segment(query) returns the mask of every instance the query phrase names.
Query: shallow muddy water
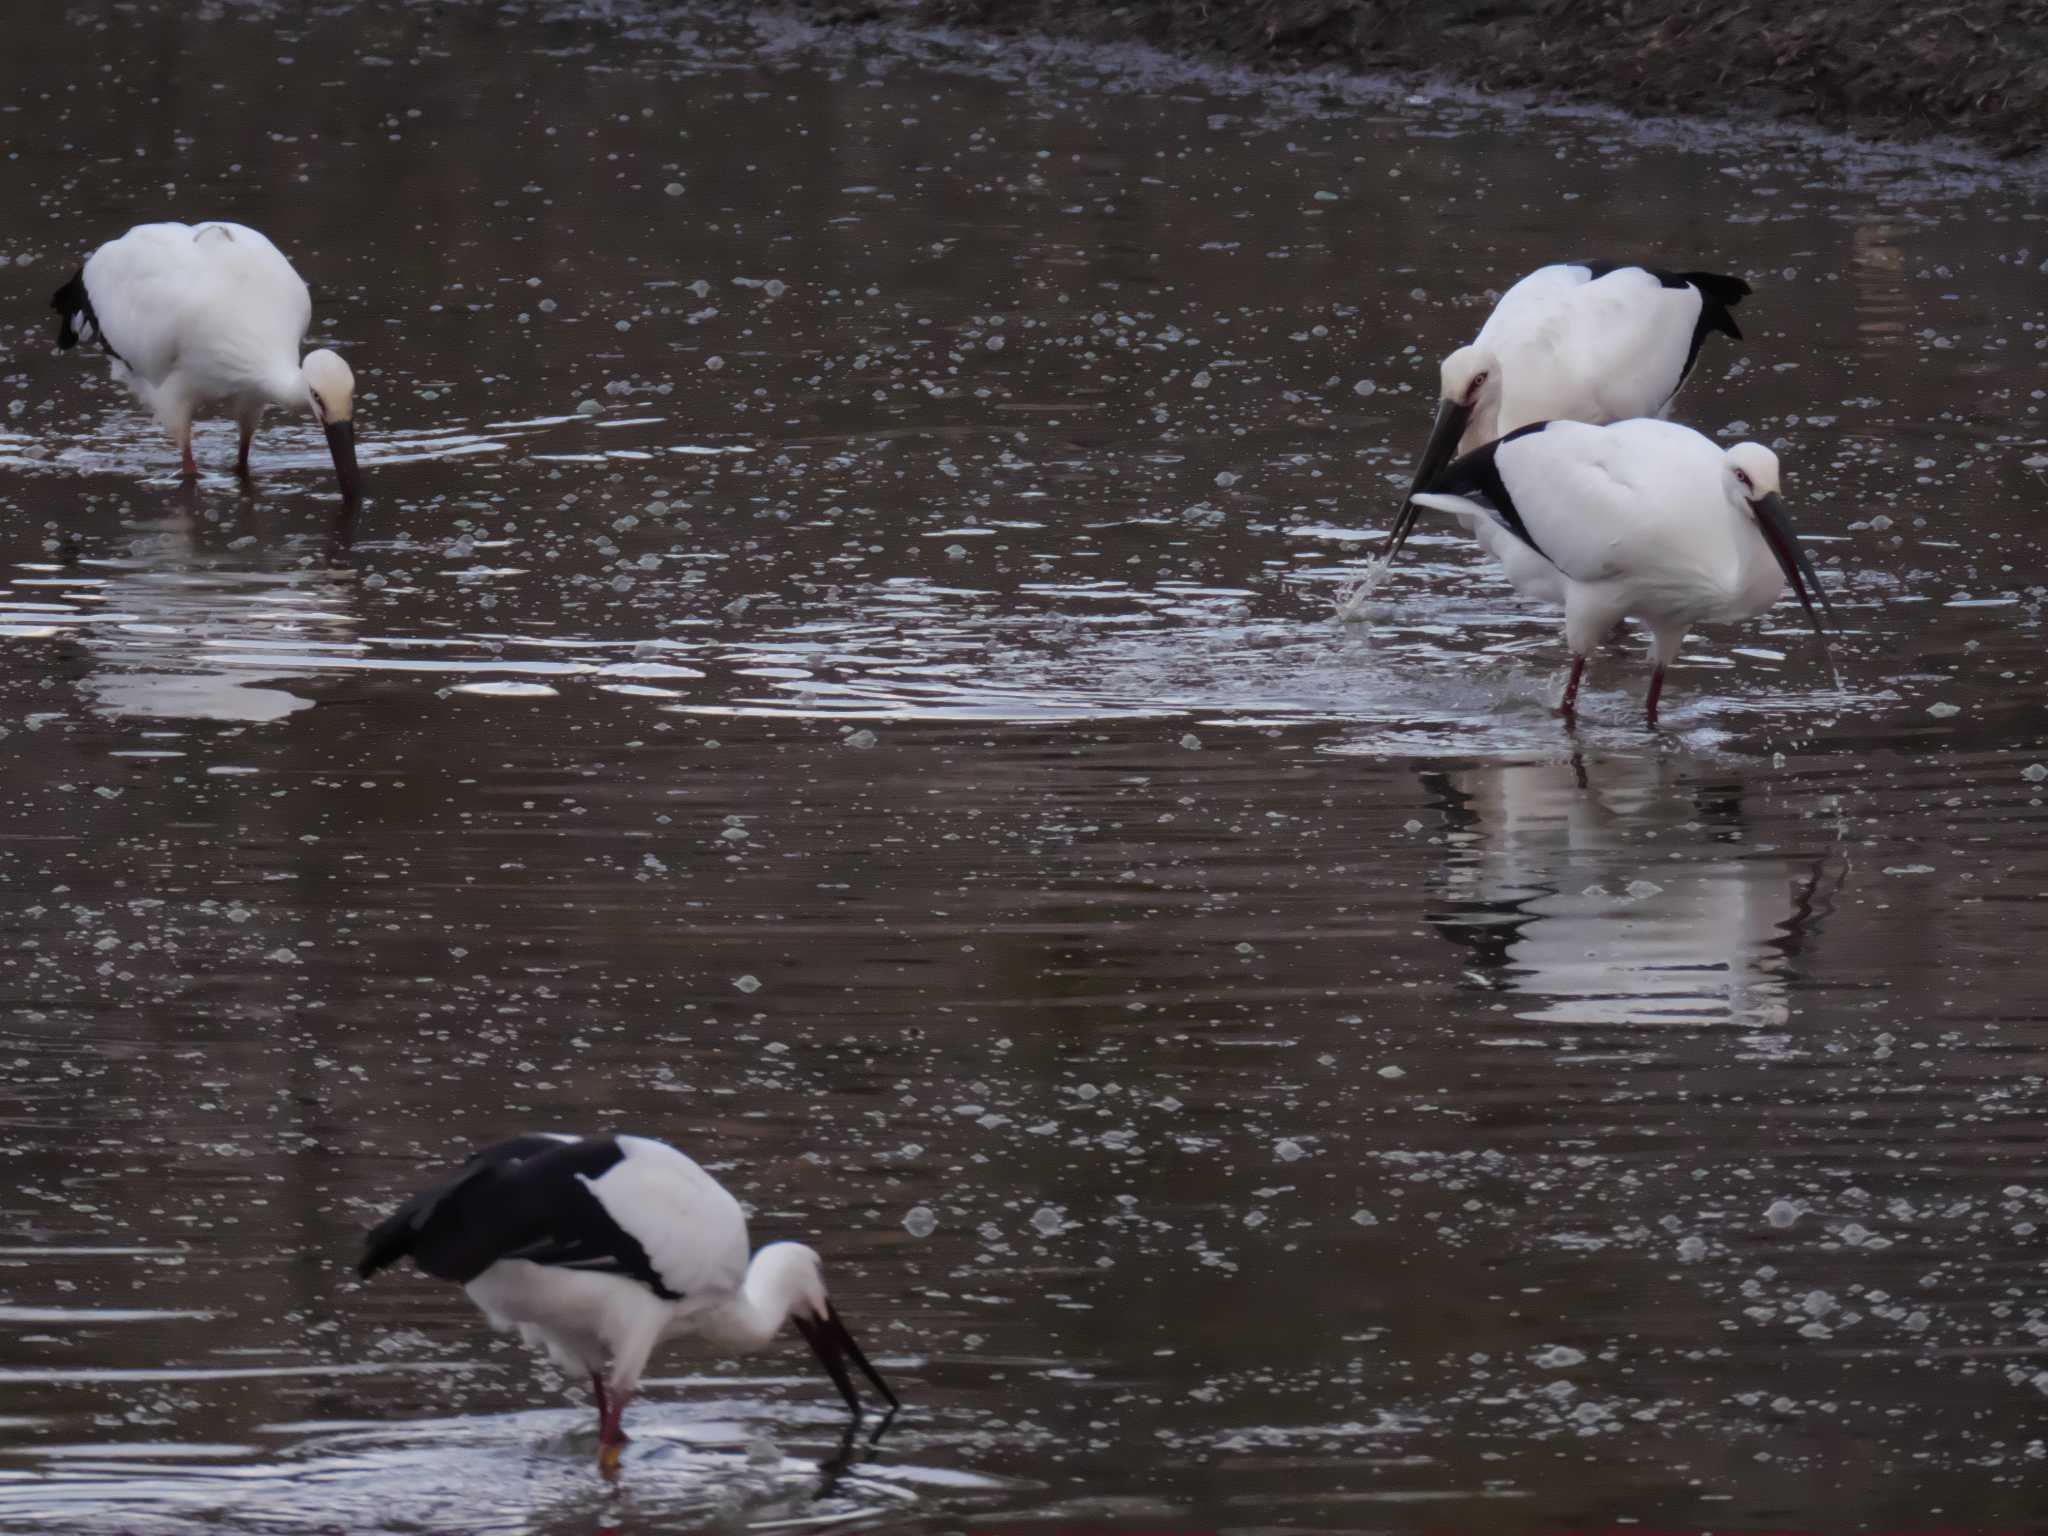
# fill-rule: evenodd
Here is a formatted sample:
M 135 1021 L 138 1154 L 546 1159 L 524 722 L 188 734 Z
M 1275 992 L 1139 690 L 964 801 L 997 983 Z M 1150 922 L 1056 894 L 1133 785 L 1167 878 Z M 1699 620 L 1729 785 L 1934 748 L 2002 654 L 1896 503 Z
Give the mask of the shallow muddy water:
M 721 14 L 338 6 L 311 22 L 240 4 L 152 17 L 87 3 L 18 27 L 9 59 L 0 504 L 0 1113 L 0 1530 L 567 1532 L 857 1525 L 935 1531 L 2028 1527 L 2042 1510 L 2046 770 L 2041 688 L 2043 229 L 2035 187 L 1781 138 L 1661 133 L 1325 84 L 1261 85 L 1145 60 L 797 32 Z M 1441 528 L 1414 542 L 1370 627 L 1335 626 L 1328 599 L 1380 534 L 1430 418 L 1435 359 L 1478 327 L 1489 289 L 1558 256 L 1646 254 L 1751 276 L 1741 347 L 1711 342 L 1678 415 L 1772 445 L 1842 621 L 1831 672 L 1794 607 L 1690 641 L 1652 735 L 1634 648 L 1603 652 L 1576 736 L 1549 715 L 1563 660 L 1554 618 L 1518 603 Z M 806 1237 L 908 1410 L 879 1443 L 842 1445 L 838 1401 L 793 1338 L 742 1364 L 661 1354 L 617 1491 L 598 1483 L 583 1400 L 433 1282 L 349 1271 L 361 1230 L 439 1162 L 516 1129 L 629 1128 L 674 1139 L 749 1201 L 757 1238 Z M 46 298 L 92 241 L 167 214 L 237 217 L 270 231 L 314 284 L 317 336 L 354 360 L 369 503 L 341 527 L 319 437 L 275 421 L 240 489 L 225 425 L 202 434 L 200 484 L 95 360 L 54 354 Z

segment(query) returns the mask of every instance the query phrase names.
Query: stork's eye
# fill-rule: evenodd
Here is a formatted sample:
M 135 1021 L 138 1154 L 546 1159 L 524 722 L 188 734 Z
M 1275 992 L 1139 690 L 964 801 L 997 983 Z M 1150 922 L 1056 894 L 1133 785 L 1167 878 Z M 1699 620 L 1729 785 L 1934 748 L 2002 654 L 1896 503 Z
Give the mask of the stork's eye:
M 1754 489 L 1753 482 L 1749 474 L 1738 467 L 1734 472 L 1740 484 L 1746 489 Z
M 1481 372 L 1474 377 L 1466 393 L 1466 398 L 1468 403 L 1475 401 L 1481 389 L 1487 381 L 1489 375 L 1485 372 Z

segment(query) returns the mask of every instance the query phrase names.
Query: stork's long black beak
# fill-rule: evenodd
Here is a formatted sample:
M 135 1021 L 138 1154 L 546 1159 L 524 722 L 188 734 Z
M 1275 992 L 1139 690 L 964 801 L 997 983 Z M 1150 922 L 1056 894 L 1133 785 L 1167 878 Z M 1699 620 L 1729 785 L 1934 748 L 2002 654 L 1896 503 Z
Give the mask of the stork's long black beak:
M 1457 447 L 1470 423 L 1472 408 L 1466 404 L 1449 399 L 1442 401 L 1428 441 L 1415 468 L 1410 488 L 1389 540 L 1382 564 L 1389 564 L 1403 545 L 1417 518 L 1419 509 L 1411 498 L 1424 489 L 1455 459 Z
M 353 423 L 351 419 L 329 422 L 325 428 L 325 434 L 332 454 L 341 496 L 345 504 L 353 505 L 361 501 L 362 483 L 356 455 Z
M 900 1401 L 866 1357 L 833 1306 L 828 1303 L 822 1318 L 792 1317 L 795 1326 L 812 1348 L 856 1419 L 862 1417 L 863 1407 L 846 1365 L 849 1358 L 887 1403 L 891 1415 L 900 1408 Z
M 1815 631 L 1825 646 L 1826 634 L 1821 617 L 1823 611 L 1832 622 L 1832 610 L 1819 580 L 1786 516 L 1783 502 L 1777 493 L 1771 492 L 1749 503 L 1758 526 L 1790 586 L 1800 601 Z M 1821 606 L 1818 612 L 1814 606 L 1817 598 Z

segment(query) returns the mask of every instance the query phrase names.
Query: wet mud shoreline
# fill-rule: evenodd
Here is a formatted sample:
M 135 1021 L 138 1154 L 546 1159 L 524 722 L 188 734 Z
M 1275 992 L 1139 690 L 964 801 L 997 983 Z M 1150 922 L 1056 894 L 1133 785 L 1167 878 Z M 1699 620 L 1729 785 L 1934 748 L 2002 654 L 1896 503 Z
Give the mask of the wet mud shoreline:
M 790 0 L 790 8 L 812 20 L 848 24 L 909 24 L 1147 44 L 1187 54 L 1290 69 L 1322 67 L 1452 81 L 1486 90 L 1616 107 L 1644 116 L 1764 117 L 1888 140 L 1956 139 L 2010 158 L 2035 155 L 2048 140 L 2048 5 L 2015 0 L 1932 8 L 1902 0 L 1785 7 L 1701 7 L 1682 0 L 1545 0 L 1504 6 L 1481 0 L 1206 0 Z

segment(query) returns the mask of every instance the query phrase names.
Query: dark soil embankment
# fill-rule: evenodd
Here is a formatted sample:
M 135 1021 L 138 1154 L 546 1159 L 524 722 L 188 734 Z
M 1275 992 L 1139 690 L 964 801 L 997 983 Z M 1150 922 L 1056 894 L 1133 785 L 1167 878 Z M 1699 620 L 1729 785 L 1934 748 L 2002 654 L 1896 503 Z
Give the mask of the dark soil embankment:
M 1764 115 L 1889 139 L 1956 135 L 2008 156 L 2032 153 L 2048 142 L 2048 4 L 2035 0 L 1985 0 L 1956 4 L 1877 0 L 1833 0 L 1823 5 L 1754 0 L 1701 4 L 1678 0 L 1166 0 L 793 0 L 794 8 L 822 21 L 886 21 L 1152 44 L 1177 51 L 1292 68 L 1335 65 L 1356 70 L 1453 79 L 1483 88 L 1617 106 L 1643 115 Z

